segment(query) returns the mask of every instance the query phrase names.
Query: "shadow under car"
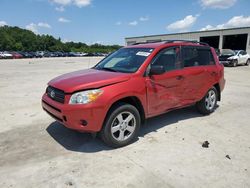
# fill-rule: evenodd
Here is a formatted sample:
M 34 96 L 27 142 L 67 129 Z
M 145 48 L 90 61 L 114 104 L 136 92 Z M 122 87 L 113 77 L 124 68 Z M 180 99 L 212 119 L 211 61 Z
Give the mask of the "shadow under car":
M 56 121 L 49 125 L 46 129 L 50 136 L 61 145 L 66 149 L 71 151 L 91 153 L 105 150 L 109 150 L 114 149 L 107 146 L 99 139 L 94 139 L 91 133 L 82 133 L 69 129 L 65 127 L 61 124 Z M 147 134 L 154 131 L 155 133 L 159 129 L 163 127 L 168 126 L 172 124 L 180 121 L 203 116 L 197 112 L 194 106 L 181 109 L 176 110 L 148 119 L 144 125 L 142 125 L 139 133 L 139 137 L 143 137 Z M 137 139 L 133 142 L 135 142 L 139 139 Z

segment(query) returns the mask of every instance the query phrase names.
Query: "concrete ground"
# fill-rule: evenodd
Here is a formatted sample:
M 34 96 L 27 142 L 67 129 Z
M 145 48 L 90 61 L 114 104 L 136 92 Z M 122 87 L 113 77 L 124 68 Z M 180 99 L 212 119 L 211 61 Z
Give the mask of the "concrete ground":
M 47 115 L 41 108 L 40 101 L 46 87 L 46 83 L 55 76 L 72 71 L 86 68 L 96 63 L 101 58 L 56 58 L 52 59 L 20 60 L 0 60 L 0 187 L 34 187 L 38 188 L 51 187 L 77 187 L 92 188 L 99 187 L 116 188 L 123 187 L 132 188 L 175 187 L 179 188 L 186 187 L 250 187 L 250 81 L 250 67 L 242 66 L 234 68 L 225 68 L 226 87 L 222 95 L 222 101 L 216 111 L 209 116 L 200 116 L 193 107 L 178 110 L 150 119 L 141 129 L 139 139 L 130 145 L 119 149 L 112 149 L 107 147 L 98 139 L 93 139 L 90 134 L 79 133 L 66 129 Z M 209 148 L 201 147 L 204 140 L 210 143 Z

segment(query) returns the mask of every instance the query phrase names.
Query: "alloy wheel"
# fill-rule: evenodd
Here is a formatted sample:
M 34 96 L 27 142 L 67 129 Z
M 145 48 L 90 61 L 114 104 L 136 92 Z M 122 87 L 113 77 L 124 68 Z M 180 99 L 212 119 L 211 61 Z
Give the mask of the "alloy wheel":
M 250 63 L 250 60 L 248 59 L 246 63 L 247 67 Z
M 216 101 L 216 94 L 214 90 L 210 90 L 207 94 L 205 100 L 205 105 L 207 110 L 212 110 L 214 108 Z
M 130 112 L 126 111 L 127 112 L 122 112 L 117 115 L 114 119 L 111 126 L 111 134 L 114 139 L 120 142 L 120 141 L 124 141 L 128 139 L 134 132 L 136 128 L 136 119 L 134 115 Z
M 233 67 L 236 67 L 238 63 L 237 64 L 237 60 L 234 60 L 233 63 Z

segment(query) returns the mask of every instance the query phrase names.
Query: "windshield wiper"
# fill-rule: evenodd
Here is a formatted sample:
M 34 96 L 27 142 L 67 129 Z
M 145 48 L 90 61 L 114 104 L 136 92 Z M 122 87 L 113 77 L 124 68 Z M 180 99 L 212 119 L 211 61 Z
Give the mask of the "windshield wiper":
M 105 70 L 113 72 L 118 72 L 118 71 L 111 68 L 105 67 L 101 67 L 103 68 L 98 68 L 98 70 Z

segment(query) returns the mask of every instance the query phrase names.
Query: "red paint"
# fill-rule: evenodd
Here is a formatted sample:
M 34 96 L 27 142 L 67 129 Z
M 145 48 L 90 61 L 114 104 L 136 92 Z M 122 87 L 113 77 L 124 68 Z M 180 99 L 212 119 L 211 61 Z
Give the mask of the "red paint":
M 61 90 L 65 92 L 65 100 L 63 104 L 53 100 L 45 93 L 42 98 L 42 104 L 43 108 L 63 123 L 66 127 L 80 131 L 91 132 L 96 132 L 100 131 L 108 111 L 114 103 L 126 97 L 137 97 L 144 109 L 146 118 L 158 115 L 170 110 L 190 105 L 202 99 L 209 89 L 216 84 L 219 84 L 221 92 L 224 88 L 225 83 L 224 76 L 224 67 L 219 62 L 214 49 L 210 48 L 216 62 L 215 65 L 200 66 L 194 67 L 188 67 L 168 72 L 161 75 L 148 76 L 144 76 L 145 71 L 152 60 L 162 49 L 174 46 L 202 46 L 198 44 L 184 42 L 182 43 L 170 43 L 166 44 L 160 43 L 145 44 L 126 47 L 127 48 L 154 48 L 154 50 L 140 67 L 136 73 L 126 73 L 112 72 L 100 70 L 89 69 L 66 74 L 58 77 L 50 81 L 48 85 Z M 94 103 L 73 105 L 68 103 L 73 92 L 97 88 L 101 88 L 104 92 Z M 81 120 L 87 120 L 88 126 L 81 126 Z
M 24 57 L 20 54 L 16 52 L 10 52 L 12 56 L 13 59 L 19 59 Z

